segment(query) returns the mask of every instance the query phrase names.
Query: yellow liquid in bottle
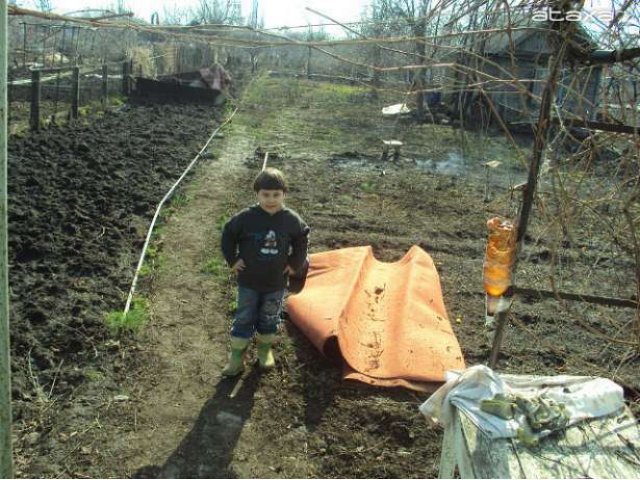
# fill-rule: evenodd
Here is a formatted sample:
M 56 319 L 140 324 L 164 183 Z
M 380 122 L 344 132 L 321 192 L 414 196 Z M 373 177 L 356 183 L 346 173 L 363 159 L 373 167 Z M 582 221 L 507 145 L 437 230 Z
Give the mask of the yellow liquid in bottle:
M 486 223 L 489 230 L 489 237 L 484 261 L 483 272 L 483 284 L 485 292 L 491 296 L 498 297 L 504 294 L 511 284 L 512 274 L 511 269 L 513 265 L 515 257 L 515 239 L 516 235 L 515 226 L 509 221 L 496 217 L 491 219 Z

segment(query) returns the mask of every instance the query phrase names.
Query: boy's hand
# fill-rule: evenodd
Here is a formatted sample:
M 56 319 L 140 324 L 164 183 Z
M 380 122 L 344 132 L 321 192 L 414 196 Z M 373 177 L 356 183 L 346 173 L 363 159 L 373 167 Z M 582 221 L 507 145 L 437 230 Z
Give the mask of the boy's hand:
M 243 270 L 244 270 L 245 266 L 244 260 L 241 258 L 239 258 L 231 268 L 231 271 L 236 274 Z
M 296 272 L 288 265 L 287 265 L 283 273 L 286 275 L 292 275 Z

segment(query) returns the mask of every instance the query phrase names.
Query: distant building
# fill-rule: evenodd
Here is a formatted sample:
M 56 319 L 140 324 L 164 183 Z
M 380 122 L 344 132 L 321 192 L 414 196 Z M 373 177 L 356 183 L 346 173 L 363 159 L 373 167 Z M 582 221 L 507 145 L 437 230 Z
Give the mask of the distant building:
M 516 21 L 512 15 L 510 27 L 516 30 L 487 34 L 457 54 L 455 61 L 462 67 L 454 74 L 448 73 L 444 88 L 452 93 L 445 96 L 445 101 L 454 115 L 472 115 L 482 109 L 487 116 L 499 114 L 503 121 L 510 124 L 533 123 L 537 120 L 540 104 L 540 99 L 548 78 L 551 57 L 556 54 L 562 41 L 558 33 L 552 30 L 552 22 Z M 555 105 L 552 105 L 552 115 L 559 115 L 564 118 L 595 119 L 598 108 L 602 66 L 585 66 L 574 54 L 578 48 L 588 52 L 596 51 L 597 46 L 582 24 L 578 24 L 563 61 L 556 90 Z M 498 29 L 501 22 L 497 22 L 489 28 Z M 474 69 L 478 73 L 462 74 Z

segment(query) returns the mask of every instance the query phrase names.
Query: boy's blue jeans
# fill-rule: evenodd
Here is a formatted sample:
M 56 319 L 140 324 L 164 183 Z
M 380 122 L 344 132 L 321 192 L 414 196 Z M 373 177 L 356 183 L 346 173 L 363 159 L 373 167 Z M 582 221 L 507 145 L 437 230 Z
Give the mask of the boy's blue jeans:
M 257 329 L 258 334 L 275 334 L 281 319 L 281 315 L 285 290 L 284 289 L 273 292 L 265 293 L 261 293 L 250 288 L 239 286 L 237 300 L 237 311 L 232 325 L 231 336 L 243 338 L 252 338 Z

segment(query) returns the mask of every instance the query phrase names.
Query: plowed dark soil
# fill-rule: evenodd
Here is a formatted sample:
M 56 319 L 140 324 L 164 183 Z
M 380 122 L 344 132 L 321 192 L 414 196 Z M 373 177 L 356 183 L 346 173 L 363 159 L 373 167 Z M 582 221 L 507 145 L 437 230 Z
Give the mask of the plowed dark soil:
M 60 465 L 44 460 L 59 442 L 48 435 L 61 415 L 83 415 L 83 406 L 66 404 L 78 386 L 90 380 L 102 379 L 114 385 L 122 373 L 123 362 L 105 326 L 105 313 L 123 308 L 149 224 L 158 203 L 193 158 L 216 123 L 214 109 L 194 106 L 126 106 L 103 117 L 71 126 L 53 127 L 12 140 L 9 145 L 9 241 L 13 408 L 17 435 L 18 473 L 22 471 L 22 452 L 29 457 L 28 477 L 71 474 Z

